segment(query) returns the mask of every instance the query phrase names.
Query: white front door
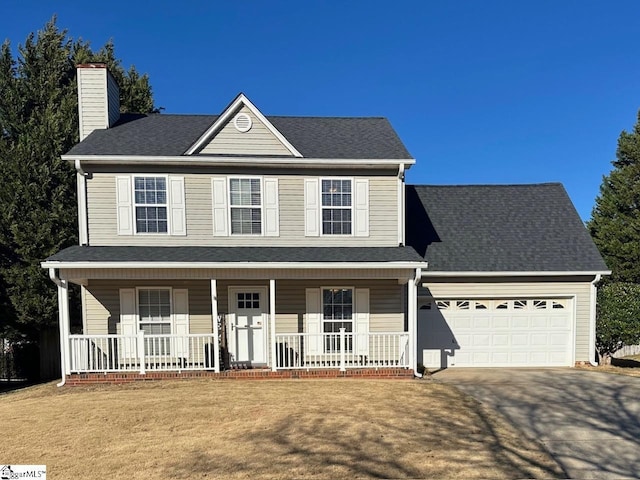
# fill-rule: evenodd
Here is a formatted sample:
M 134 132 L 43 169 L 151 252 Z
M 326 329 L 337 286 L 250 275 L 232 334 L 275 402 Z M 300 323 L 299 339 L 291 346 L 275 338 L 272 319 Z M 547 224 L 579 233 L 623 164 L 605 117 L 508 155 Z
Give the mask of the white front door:
M 253 365 L 266 364 L 266 338 L 267 310 L 266 306 L 267 298 L 267 287 L 229 287 L 229 316 L 228 327 L 229 351 L 232 363 Z

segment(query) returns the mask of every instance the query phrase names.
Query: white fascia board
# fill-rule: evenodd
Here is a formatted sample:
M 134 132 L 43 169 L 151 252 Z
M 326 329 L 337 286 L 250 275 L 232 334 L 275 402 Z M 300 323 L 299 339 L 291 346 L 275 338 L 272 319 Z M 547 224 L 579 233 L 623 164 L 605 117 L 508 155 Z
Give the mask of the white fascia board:
M 61 155 L 62 159 L 68 161 L 79 161 L 94 164 L 132 165 L 136 164 L 143 165 L 167 165 L 226 166 L 249 165 L 256 166 L 273 165 L 292 166 L 302 168 L 315 168 L 319 166 L 326 166 L 346 168 L 351 167 L 368 168 L 375 168 L 381 166 L 396 166 L 402 164 L 406 166 L 415 164 L 415 159 L 337 159 L 315 158 L 277 157 L 237 157 L 215 156 L 136 156 L 114 155 Z
M 426 267 L 426 263 L 420 262 L 337 262 L 333 263 L 325 262 L 206 262 L 67 262 L 51 261 L 41 263 L 41 268 L 68 269 L 130 269 L 134 268 L 167 269 L 288 269 L 292 268 L 317 270 L 322 269 L 413 269 Z
M 203 146 L 210 138 L 213 134 L 219 130 L 242 105 L 246 106 L 291 153 L 295 157 L 301 158 L 302 154 L 280 133 L 245 95 L 240 93 L 236 98 L 225 110 L 205 133 L 185 152 L 185 155 L 191 155 Z
M 422 274 L 422 278 L 455 277 L 515 277 L 538 276 L 573 276 L 610 275 L 612 271 L 514 271 L 488 271 L 484 272 L 470 271 L 433 272 L 423 271 Z

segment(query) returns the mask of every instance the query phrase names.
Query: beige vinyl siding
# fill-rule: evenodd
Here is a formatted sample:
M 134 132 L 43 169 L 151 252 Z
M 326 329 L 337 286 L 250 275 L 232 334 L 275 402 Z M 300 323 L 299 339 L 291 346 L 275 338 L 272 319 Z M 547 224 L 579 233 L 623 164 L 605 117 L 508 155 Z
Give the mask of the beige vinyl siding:
M 172 236 L 165 234 L 117 235 L 116 198 L 116 183 L 114 174 L 95 173 L 87 182 L 89 244 L 94 245 L 136 245 L 179 246 L 184 245 L 219 246 L 397 246 L 397 179 L 393 176 L 379 176 L 369 177 L 369 206 L 370 224 L 368 237 L 357 237 L 344 235 L 309 237 L 304 236 L 304 201 L 303 188 L 305 175 L 279 176 L 279 205 L 280 233 L 278 237 L 232 235 L 225 237 L 213 237 L 211 175 L 199 174 L 184 174 L 187 236 Z
M 398 332 L 404 330 L 403 287 L 393 280 L 350 281 L 346 280 L 340 282 L 320 280 L 305 282 L 283 280 L 276 283 L 276 333 L 293 333 L 304 332 L 304 317 L 306 308 L 305 289 L 338 286 L 370 289 L 370 332 Z M 120 288 L 157 287 L 187 288 L 189 292 L 189 307 L 190 333 L 212 333 L 210 281 L 174 281 L 92 280 L 86 287 L 85 301 L 87 330 L 84 334 L 93 335 L 119 333 L 119 317 L 120 313 L 119 292 Z M 250 287 L 268 287 L 269 281 L 250 281 L 229 280 L 217 282 L 218 302 L 218 310 L 220 314 L 229 313 L 228 300 L 229 287 L 245 286 Z M 268 298 L 265 298 L 265 313 L 268 312 Z
M 199 153 L 204 154 L 239 155 L 263 155 L 286 156 L 294 156 L 274 134 L 245 106 L 238 113 L 245 113 L 252 119 L 252 126 L 250 130 L 244 133 L 237 130 L 234 125 L 233 121 L 237 113 L 232 115 L 231 118 Z
M 291 280 L 276 281 L 276 333 L 299 333 L 304 332 L 304 317 L 306 310 L 306 288 L 339 287 L 370 288 L 370 332 L 398 332 L 404 330 L 403 286 L 392 280 L 341 280 L 337 282 L 333 280 L 311 280 L 303 282 Z M 231 280 L 217 281 L 218 299 L 218 311 L 224 314 L 229 313 L 229 287 L 267 287 L 268 292 L 269 281 Z M 268 311 L 268 297 L 265 307 L 265 312 Z
M 83 139 L 96 129 L 103 129 L 107 127 L 107 100 L 106 96 L 107 76 L 107 69 L 101 68 L 80 68 L 78 71 L 79 107 L 80 131 L 80 139 Z
M 117 325 L 119 322 L 120 309 L 118 288 L 113 286 L 113 282 L 99 282 L 99 284 L 90 288 L 85 288 L 86 330 L 82 333 L 90 335 L 97 335 L 114 334 L 118 332 Z
M 365 288 L 370 289 L 369 322 L 369 331 L 374 332 L 399 332 L 404 330 L 403 287 L 395 281 L 389 280 L 354 281 L 344 280 L 338 281 L 323 280 L 319 281 L 308 281 L 303 283 L 287 281 L 279 282 L 276 289 L 278 320 L 281 313 L 286 316 L 283 326 L 277 325 L 277 333 L 295 333 L 304 331 L 304 316 L 295 318 L 295 314 L 305 314 L 306 306 L 305 288 L 342 287 Z
M 554 297 L 575 298 L 574 310 L 575 320 L 575 362 L 589 361 L 590 288 L 590 281 L 572 281 L 568 282 L 554 281 L 528 281 L 518 282 L 508 281 L 500 282 L 496 281 L 455 283 L 440 282 L 428 280 L 424 282 L 433 297 L 438 298 L 519 298 L 541 298 Z M 420 288 L 420 295 L 424 295 L 428 292 Z
M 189 289 L 189 309 L 190 333 L 197 334 L 212 333 L 210 282 L 206 281 L 175 282 L 165 281 L 146 281 L 142 282 L 129 280 L 116 281 L 112 280 L 93 280 L 85 287 L 86 323 L 87 330 L 85 334 L 92 335 L 120 333 L 119 323 L 120 309 L 119 289 L 124 288 L 149 287 L 167 287 Z

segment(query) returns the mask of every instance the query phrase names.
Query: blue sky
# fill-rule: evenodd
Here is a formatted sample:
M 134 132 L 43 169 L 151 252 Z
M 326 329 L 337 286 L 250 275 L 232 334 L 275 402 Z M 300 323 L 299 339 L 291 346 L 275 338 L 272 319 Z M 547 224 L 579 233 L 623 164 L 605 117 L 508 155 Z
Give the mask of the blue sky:
M 581 217 L 588 220 L 603 176 L 610 171 L 619 133 L 634 126 L 640 106 L 640 65 L 637 42 L 640 31 L 640 2 L 624 0 L 612 2 L 587 0 L 483 1 L 255 1 L 134 1 L 86 2 L 83 10 L 76 2 L 21 0 L 4 0 L 0 22 L 0 37 L 8 38 L 16 48 L 30 32 L 40 29 L 55 12 L 59 26 L 75 38 L 82 37 L 96 49 L 112 37 L 118 58 L 150 76 L 156 103 L 168 113 L 218 113 L 242 90 L 265 115 L 387 116 L 418 163 L 407 174 L 410 183 L 442 184 L 563 182 Z

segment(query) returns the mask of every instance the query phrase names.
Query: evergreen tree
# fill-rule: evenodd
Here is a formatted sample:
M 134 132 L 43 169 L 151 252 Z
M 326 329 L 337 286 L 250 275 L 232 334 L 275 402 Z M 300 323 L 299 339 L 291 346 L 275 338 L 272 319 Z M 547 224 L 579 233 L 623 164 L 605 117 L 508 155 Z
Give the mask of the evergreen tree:
M 631 132 L 623 131 L 619 136 L 616 158 L 612 163 L 614 167 L 610 174 L 604 177 L 588 227 L 593 238 L 612 273 L 610 280 L 614 282 L 626 282 L 640 284 L 640 111 L 637 122 Z
M 609 175 L 604 176 L 588 228 L 596 244 L 612 272 L 612 276 L 602 281 L 599 288 L 596 333 L 596 346 L 602 363 L 609 363 L 612 354 L 623 346 L 640 342 L 640 131 L 640 111 L 637 122 L 631 132 L 622 131 L 619 137 L 616 158 L 612 163 L 613 168 Z
M 115 57 L 113 44 L 109 42 L 95 54 L 88 43 L 70 38 L 65 30 L 59 31 L 54 17 L 36 34 L 30 34 L 14 59 L 8 40 L 3 44 L 0 53 L 0 277 L 0 335 L 37 339 L 39 328 L 57 324 L 57 298 L 54 285 L 39 264 L 42 260 L 63 248 L 77 243 L 77 213 L 75 171 L 72 165 L 59 158 L 78 141 L 78 114 L 76 72 L 75 65 L 88 62 L 105 62 L 121 87 L 121 112 L 148 113 L 155 110 L 148 76 L 139 74 L 133 66 L 126 72 Z

